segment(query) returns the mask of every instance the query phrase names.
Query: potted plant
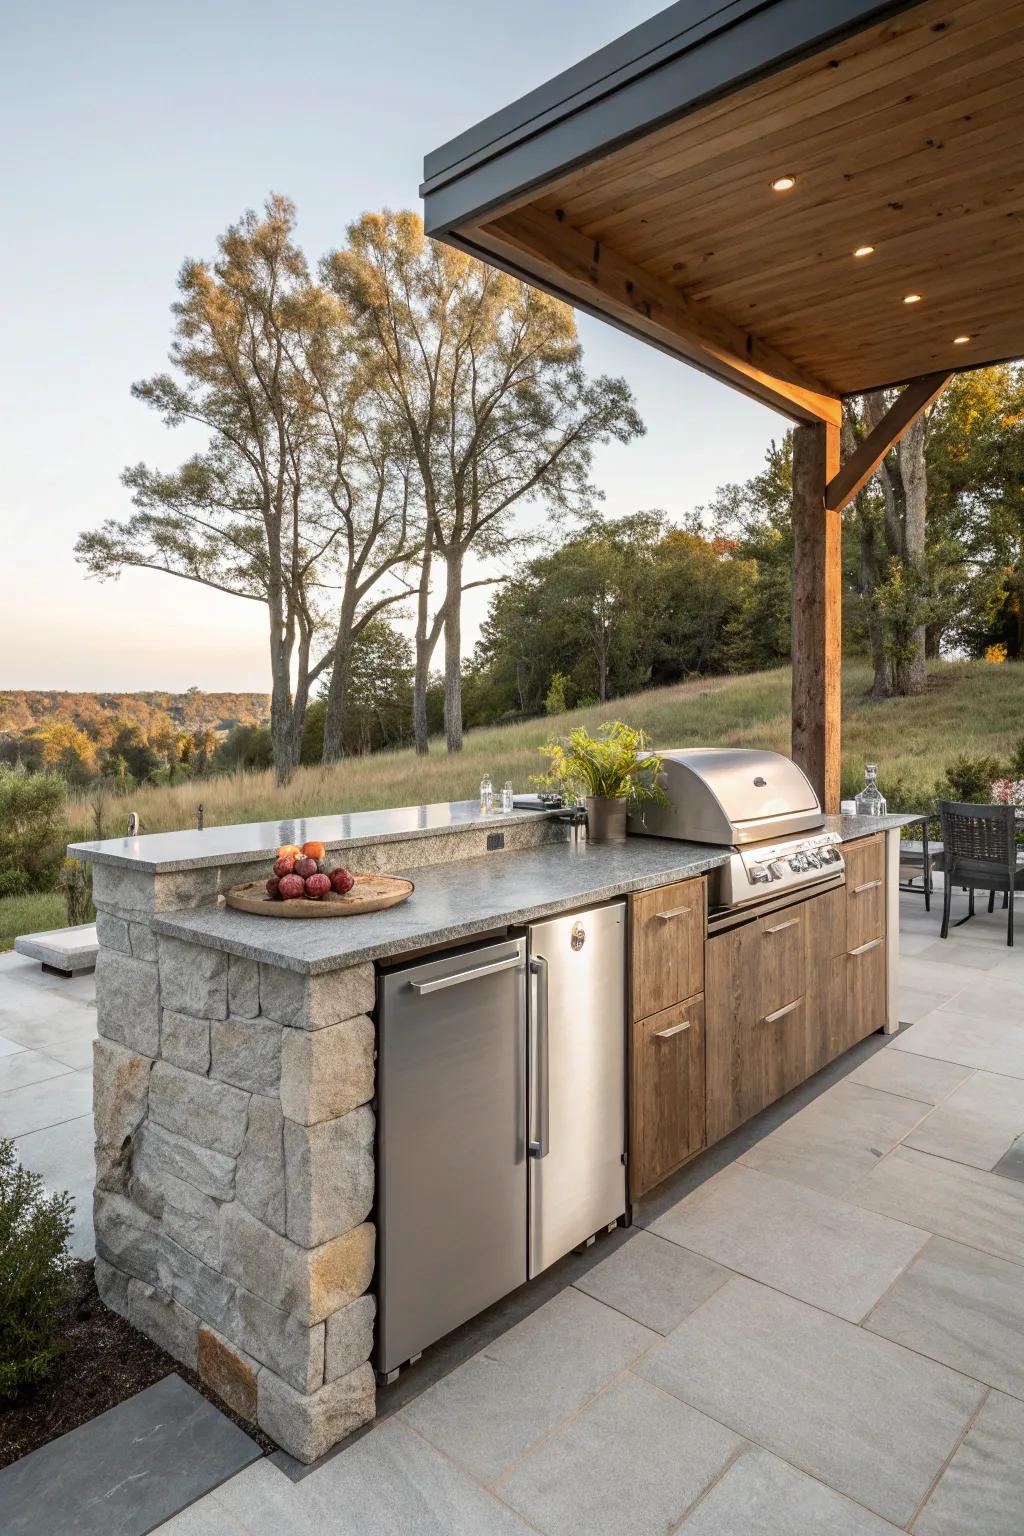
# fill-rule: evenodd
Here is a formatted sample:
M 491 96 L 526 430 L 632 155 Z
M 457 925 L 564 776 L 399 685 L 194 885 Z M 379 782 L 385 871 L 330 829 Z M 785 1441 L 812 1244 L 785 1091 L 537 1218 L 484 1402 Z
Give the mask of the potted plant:
M 566 739 L 550 739 L 540 750 L 550 760 L 548 773 L 534 777 L 533 782 L 540 787 L 559 790 L 570 802 L 585 796 L 588 824 L 588 835 L 590 842 L 621 842 L 625 840 L 627 807 L 634 809 L 645 803 L 667 804 L 667 798 L 658 781 L 662 760 L 649 751 L 646 734 L 618 721 L 601 726 L 594 737 L 582 726 L 575 728 Z

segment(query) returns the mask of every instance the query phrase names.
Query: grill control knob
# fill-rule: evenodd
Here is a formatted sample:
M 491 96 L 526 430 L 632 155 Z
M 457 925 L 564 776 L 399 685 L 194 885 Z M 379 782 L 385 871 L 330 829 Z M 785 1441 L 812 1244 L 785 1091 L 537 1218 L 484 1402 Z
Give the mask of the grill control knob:
M 760 883 L 769 882 L 772 877 L 767 867 L 760 865 L 755 865 L 750 872 L 750 878 L 752 883 Z
M 781 861 L 776 860 L 771 862 L 770 866 L 770 871 L 773 879 L 781 879 L 785 873 Z
M 814 851 L 809 851 L 806 856 L 809 865 L 814 868 L 821 868 L 821 859 L 818 853 Z
M 789 866 L 792 871 L 797 872 L 801 871 L 802 865 L 799 856 L 794 856 L 789 859 Z

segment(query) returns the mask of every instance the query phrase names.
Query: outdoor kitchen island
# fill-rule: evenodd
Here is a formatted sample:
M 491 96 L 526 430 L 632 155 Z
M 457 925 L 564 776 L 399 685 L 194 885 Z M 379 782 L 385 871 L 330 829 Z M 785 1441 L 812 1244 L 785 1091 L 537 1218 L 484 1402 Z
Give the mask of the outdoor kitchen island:
M 78 844 L 74 853 L 92 862 L 100 948 L 96 974 L 99 1031 L 95 1059 L 97 1285 L 102 1296 L 300 1460 L 309 1462 L 374 1416 L 375 1214 L 379 1195 L 375 1108 L 378 976 L 400 957 L 434 958 L 475 941 L 498 939 L 537 920 L 624 898 L 629 961 L 624 1058 L 628 1060 L 628 1197 L 633 1199 L 873 1030 L 896 1027 L 892 1006 L 899 817 L 823 820 L 842 848 L 847 878 L 708 929 L 708 884 L 731 856 L 727 847 L 634 836 L 621 845 L 575 844 L 566 825 L 540 812 L 481 815 L 475 804 L 458 804 Z M 319 839 L 355 871 L 408 872 L 416 887 L 408 902 L 380 912 L 334 920 L 275 921 L 225 908 L 218 896 L 231 885 L 267 872 L 279 843 Z

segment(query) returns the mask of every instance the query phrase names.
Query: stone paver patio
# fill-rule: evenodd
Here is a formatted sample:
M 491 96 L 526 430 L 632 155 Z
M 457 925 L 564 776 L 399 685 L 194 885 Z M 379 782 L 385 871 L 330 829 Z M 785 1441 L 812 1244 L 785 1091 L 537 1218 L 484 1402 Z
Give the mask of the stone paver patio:
M 939 911 L 902 897 L 900 1016 L 909 1026 L 887 1043 L 878 1035 L 710 1152 L 640 1205 L 632 1232 L 616 1234 L 434 1350 L 378 1399 L 381 1420 L 309 1470 L 280 1455 L 251 1466 L 160 1528 L 164 1536 L 285 1536 L 289 1533 L 463 1533 L 726 1536 L 877 1536 L 900 1529 L 924 1536 L 1020 1536 L 1024 1529 L 1024 946 L 1008 951 L 999 909 L 938 940 Z M 90 979 L 49 979 L 16 956 L 0 956 L 0 1134 L 15 1134 L 23 1159 L 80 1199 L 79 1252 L 89 1252 L 88 1208 L 92 1174 L 87 1045 L 94 1028 Z

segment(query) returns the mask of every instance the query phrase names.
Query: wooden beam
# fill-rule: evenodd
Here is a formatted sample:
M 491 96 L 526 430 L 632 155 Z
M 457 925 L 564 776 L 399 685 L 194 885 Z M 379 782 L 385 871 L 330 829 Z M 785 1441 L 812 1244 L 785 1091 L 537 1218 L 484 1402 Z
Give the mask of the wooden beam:
M 839 428 L 841 420 L 841 400 L 771 346 L 717 313 L 688 299 L 682 292 L 626 260 L 613 249 L 586 236 L 552 214 L 527 206 L 466 234 L 493 254 L 516 253 L 518 264 L 553 287 L 578 298 L 657 342 L 797 422 L 827 422 Z
M 841 518 L 837 511 L 825 508 L 825 489 L 839 468 L 840 432 L 837 425 L 799 425 L 794 432 L 792 513 L 793 565 L 791 637 L 792 673 L 792 757 L 807 775 L 827 813 L 839 812 L 841 754 L 841 617 L 842 601 Z
M 825 507 L 829 512 L 840 511 L 852 500 L 875 473 L 885 456 L 900 440 L 923 412 L 934 402 L 952 376 L 951 372 L 935 372 L 911 381 L 882 418 L 837 473 L 830 478 L 825 494 Z

